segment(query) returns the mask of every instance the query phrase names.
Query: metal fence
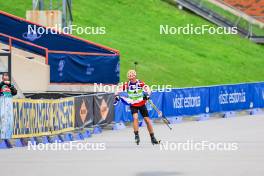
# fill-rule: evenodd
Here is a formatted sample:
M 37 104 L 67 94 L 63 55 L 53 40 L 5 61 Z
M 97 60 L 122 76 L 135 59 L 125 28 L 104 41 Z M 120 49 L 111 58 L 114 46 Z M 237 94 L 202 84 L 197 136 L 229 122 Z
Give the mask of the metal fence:
M 221 0 L 190 0 L 194 3 L 195 3 L 201 7 L 211 10 L 219 15 L 233 23 L 235 27 L 236 26 L 242 28 L 248 31 L 248 37 L 253 36 L 263 36 L 264 38 L 264 16 L 251 16 L 228 4 L 225 1 Z

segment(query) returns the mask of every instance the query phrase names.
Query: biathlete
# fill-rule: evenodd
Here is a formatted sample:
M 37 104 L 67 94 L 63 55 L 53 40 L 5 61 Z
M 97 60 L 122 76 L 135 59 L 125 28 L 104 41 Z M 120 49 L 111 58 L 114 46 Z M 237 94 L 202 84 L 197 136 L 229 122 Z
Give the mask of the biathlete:
M 121 92 L 126 91 L 128 94 L 128 99 L 132 100 L 130 105 L 130 109 L 133 117 L 133 126 L 135 137 L 135 142 L 136 142 L 138 146 L 140 141 L 139 132 L 139 127 L 138 112 L 140 112 L 143 117 L 145 121 L 150 135 L 152 145 L 161 143 L 155 138 L 154 133 L 153 127 L 151 123 L 146 105 L 147 100 L 148 100 L 151 93 L 151 91 L 147 85 L 146 86 L 144 82 L 137 79 L 135 70 L 129 70 L 127 74 L 128 80 L 128 82 L 127 82 L 120 87 L 119 91 L 117 91 L 116 95 L 116 99 L 119 100 L 120 98 L 118 94 Z

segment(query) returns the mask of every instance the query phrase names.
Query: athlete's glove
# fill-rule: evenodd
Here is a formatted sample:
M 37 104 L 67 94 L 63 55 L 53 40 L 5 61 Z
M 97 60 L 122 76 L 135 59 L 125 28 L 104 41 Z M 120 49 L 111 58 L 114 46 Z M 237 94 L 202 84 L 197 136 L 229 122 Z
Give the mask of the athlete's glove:
M 117 105 L 120 99 L 120 96 L 116 95 L 114 101 L 114 106 Z
M 115 101 L 119 101 L 120 100 L 120 96 L 118 95 L 115 96 Z
M 147 94 L 144 94 L 143 99 L 145 100 L 149 100 L 150 98 L 151 97 Z

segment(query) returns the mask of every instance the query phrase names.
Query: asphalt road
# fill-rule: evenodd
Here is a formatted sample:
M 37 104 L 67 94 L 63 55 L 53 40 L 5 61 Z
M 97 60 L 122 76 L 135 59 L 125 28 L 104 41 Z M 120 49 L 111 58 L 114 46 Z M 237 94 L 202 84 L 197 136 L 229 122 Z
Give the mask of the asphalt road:
M 264 116 L 242 116 L 238 117 L 225 119 L 214 119 L 200 122 L 192 121 L 173 125 L 173 129 L 171 132 L 165 125 L 159 124 L 155 125 L 155 131 L 157 138 L 162 140 L 162 145 L 153 146 L 150 141 L 147 131 L 144 127 L 140 129 L 141 142 L 138 147 L 134 142 L 134 137 L 131 128 L 118 131 L 112 131 L 108 130 L 84 141 L 78 141 L 78 148 L 76 143 L 73 144 L 72 150 L 69 150 L 69 146 L 62 149 L 49 146 L 43 150 L 43 146 L 34 150 L 33 147 L 15 148 L 7 150 L 0 150 L 0 175 L 21 176 L 48 176 L 52 175 L 73 176 L 81 175 L 110 176 L 250 176 L 264 176 Z

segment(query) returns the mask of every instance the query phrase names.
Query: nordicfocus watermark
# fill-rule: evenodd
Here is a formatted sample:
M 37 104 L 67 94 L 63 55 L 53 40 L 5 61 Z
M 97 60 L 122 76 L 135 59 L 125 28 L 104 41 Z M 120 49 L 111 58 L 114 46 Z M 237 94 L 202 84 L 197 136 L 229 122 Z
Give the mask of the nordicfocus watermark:
M 216 34 L 221 35 L 233 35 L 238 34 L 238 32 L 237 27 L 215 27 L 208 25 L 206 25 L 196 26 L 192 24 L 188 24 L 185 26 L 176 26 L 164 25 L 160 25 L 160 34 L 163 35 L 201 35 L 208 34 L 212 35 Z
M 96 93 L 96 91 L 99 92 L 97 91 L 106 92 L 115 92 L 117 91 L 125 85 L 125 83 L 120 83 L 117 85 L 105 85 L 101 83 L 100 84 L 96 83 L 95 82 L 93 88 Z M 152 91 L 150 92 L 171 92 L 172 90 L 172 85 L 153 85 L 147 86 L 149 85 L 144 85 L 142 88 L 143 90 L 148 89 Z M 136 84 L 137 85 L 130 85 L 135 87 L 132 88 L 137 89 L 141 88 L 140 86 Z
M 198 141 L 188 140 L 184 142 L 171 142 L 167 141 L 162 143 L 162 145 L 160 145 L 160 150 L 163 151 L 235 151 L 239 150 L 239 146 L 238 143 L 234 142 L 218 142 L 202 141 Z
M 39 35 L 48 34 L 63 34 L 61 33 L 68 34 L 72 34 L 74 33 L 79 35 L 83 34 L 90 35 L 101 35 L 106 34 L 106 27 L 102 26 L 96 26 L 98 27 L 93 26 L 89 26 L 83 27 L 75 25 L 71 25 L 68 27 L 63 27 L 60 25 L 56 25 L 53 27 L 45 27 L 34 25 L 28 25 L 27 29 L 27 33 L 30 34 L 35 34 Z
M 102 151 L 106 150 L 106 144 L 104 143 L 82 143 L 75 141 L 73 141 L 65 143 L 61 143 L 57 142 L 45 144 L 41 143 L 37 144 L 36 142 L 33 143 L 30 141 L 29 140 L 27 150 L 31 150 L 46 151 L 69 151 L 73 150 L 82 151 Z

